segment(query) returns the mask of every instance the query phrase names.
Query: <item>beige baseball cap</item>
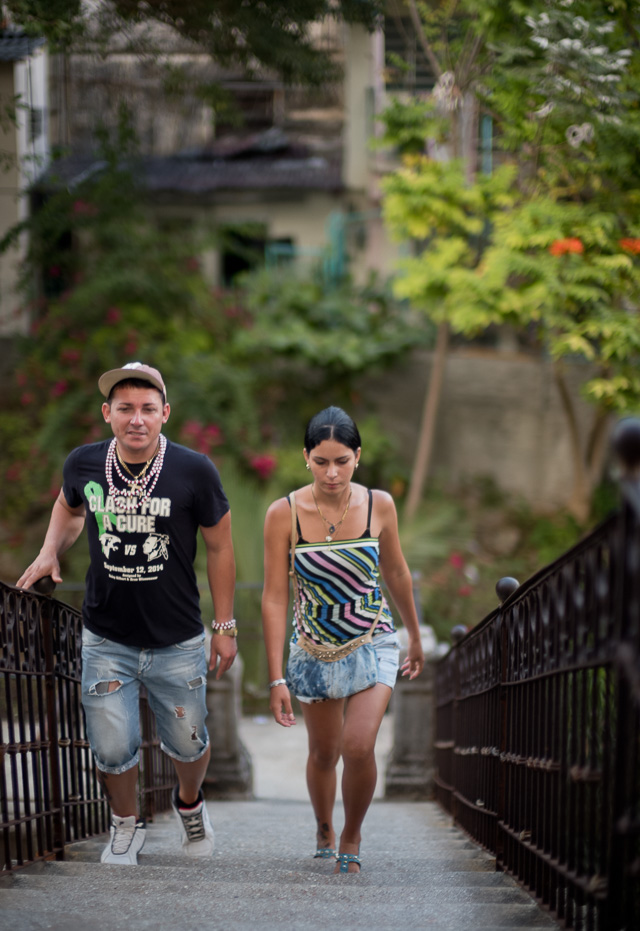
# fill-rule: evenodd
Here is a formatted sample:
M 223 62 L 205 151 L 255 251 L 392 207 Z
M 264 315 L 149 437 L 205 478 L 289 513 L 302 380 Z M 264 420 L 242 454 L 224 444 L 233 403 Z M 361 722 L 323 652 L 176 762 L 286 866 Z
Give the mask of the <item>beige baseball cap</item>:
M 167 394 L 164 382 L 160 372 L 156 369 L 140 362 L 132 362 L 124 365 L 123 367 L 107 371 L 99 378 L 98 385 L 102 394 L 107 398 L 115 385 L 122 381 L 130 379 L 136 379 L 148 382 L 149 384 L 163 392 L 166 402 Z

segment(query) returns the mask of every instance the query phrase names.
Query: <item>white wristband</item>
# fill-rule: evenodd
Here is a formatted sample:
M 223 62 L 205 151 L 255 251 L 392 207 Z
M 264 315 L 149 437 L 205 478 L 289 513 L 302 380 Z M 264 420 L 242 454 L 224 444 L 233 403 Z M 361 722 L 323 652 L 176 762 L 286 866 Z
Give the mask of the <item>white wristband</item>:
M 269 683 L 269 688 L 271 689 L 277 686 L 282 684 L 286 684 L 286 679 L 284 678 L 279 678 L 274 680 Z

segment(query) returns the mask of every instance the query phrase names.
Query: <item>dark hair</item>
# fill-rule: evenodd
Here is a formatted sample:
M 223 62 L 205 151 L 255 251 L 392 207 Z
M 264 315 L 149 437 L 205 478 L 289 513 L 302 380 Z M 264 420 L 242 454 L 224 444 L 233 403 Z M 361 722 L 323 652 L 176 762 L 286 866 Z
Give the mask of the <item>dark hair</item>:
M 142 388 L 146 389 L 150 388 L 159 392 L 162 398 L 163 408 L 166 403 L 165 393 L 145 379 L 131 378 L 126 378 L 114 384 L 107 399 L 107 403 L 111 406 L 114 394 L 118 388 Z
M 329 439 L 334 440 L 348 447 L 355 452 L 361 447 L 361 439 L 357 426 L 351 417 L 339 407 L 332 406 L 317 413 L 307 424 L 304 443 L 305 449 L 309 452 L 323 441 Z

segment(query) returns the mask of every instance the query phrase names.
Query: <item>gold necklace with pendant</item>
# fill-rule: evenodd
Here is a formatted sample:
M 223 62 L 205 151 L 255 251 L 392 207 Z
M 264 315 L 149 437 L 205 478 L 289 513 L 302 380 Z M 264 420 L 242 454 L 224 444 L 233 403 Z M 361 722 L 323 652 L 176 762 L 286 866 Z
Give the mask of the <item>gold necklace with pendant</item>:
M 350 491 L 346 507 L 339 521 L 333 523 L 324 516 L 319 506 L 312 485 L 311 487 L 311 491 L 315 506 L 321 518 L 327 527 L 328 529 L 328 533 L 325 537 L 325 542 L 332 542 L 333 537 L 342 524 L 349 510 L 352 496 L 352 489 Z

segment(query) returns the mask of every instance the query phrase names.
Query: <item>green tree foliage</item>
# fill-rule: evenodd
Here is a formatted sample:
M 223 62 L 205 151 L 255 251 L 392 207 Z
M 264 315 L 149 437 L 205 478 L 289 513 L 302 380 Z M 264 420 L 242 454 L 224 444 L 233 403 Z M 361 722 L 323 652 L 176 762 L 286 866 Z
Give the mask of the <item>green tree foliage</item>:
M 328 289 L 321 274 L 302 277 L 292 271 L 276 272 L 264 269 L 246 279 L 245 302 L 254 322 L 251 328 L 238 333 L 235 345 L 238 351 L 269 375 L 271 369 L 270 354 L 276 354 L 282 362 L 289 359 L 296 378 L 301 371 L 317 370 L 328 382 L 343 383 L 349 391 L 348 381 L 354 375 L 389 363 L 420 341 L 429 338 L 415 332 L 417 316 L 392 297 L 390 286 L 373 277 L 364 285 L 356 290 L 348 279 Z
M 82 36 L 85 26 L 85 15 L 82 9 L 82 0 L 9 0 L 1 5 L 11 14 L 14 21 L 31 34 L 46 37 L 54 50 L 68 48 Z
M 359 289 L 347 282 L 328 285 L 319 270 L 307 275 L 261 270 L 227 292 L 210 287 L 197 258 L 206 244 L 185 230 L 165 231 L 152 225 L 136 183 L 135 149 L 124 115 L 119 137 L 113 144 L 104 137 L 99 170 L 71 189 L 62 184 L 48 192 L 41 209 L 28 222 L 12 231 L 5 244 L 27 231 L 30 245 L 23 275 L 23 288 L 30 302 L 31 332 L 21 342 L 15 395 L 7 399 L 0 423 L 0 470 L 4 477 L 1 493 L 3 517 L 33 516 L 49 509 L 52 491 L 59 488 L 61 464 L 72 447 L 109 435 L 101 416 L 96 380 L 100 372 L 136 359 L 152 362 L 164 372 L 173 409 L 167 435 L 214 457 L 220 463 L 261 484 L 280 466 L 281 446 L 292 433 L 300 438 L 311 410 L 302 403 L 303 392 L 315 409 L 325 400 L 349 403 L 354 373 L 390 364 L 416 343 L 413 314 L 392 298 L 388 288 L 373 281 Z
M 591 201 L 601 196 L 608 200 L 612 194 L 627 193 L 637 187 L 640 174 L 639 148 L 640 116 L 638 97 L 640 32 L 630 16 L 632 6 L 623 0 L 614 6 L 594 0 L 577 0 L 570 4 L 536 4 L 523 19 L 527 28 L 526 43 L 502 43 L 495 48 L 496 62 L 485 83 L 485 101 L 500 117 L 500 145 L 507 151 L 515 153 L 523 165 L 522 185 L 529 184 L 531 194 L 542 188 L 559 197 Z M 509 82 L 499 79 L 508 73 Z
M 476 90 L 497 119 L 498 142 L 512 157 L 490 180 L 479 176 L 470 184 L 468 167 L 455 161 L 443 164 L 422 156 L 406 155 L 402 167 L 384 181 L 386 219 L 395 236 L 413 241 L 412 257 L 401 261 L 395 289 L 432 319 L 470 337 L 495 324 L 509 324 L 538 338 L 539 346 L 551 356 L 573 446 L 576 490 L 570 506 L 580 520 L 586 519 L 590 494 L 599 477 L 607 412 L 634 410 L 640 403 L 640 381 L 637 376 L 640 344 L 640 228 L 636 217 L 640 193 L 639 130 L 640 44 L 626 1 L 610 7 L 595 0 L 532 4 L 522 13 L 521 24 L 508 38 L 494 3 L 474 0 L 475 28 L 485 30 L 477 39 L 491 52 L 493 63 Z M 587 363 L 584 393 L 595 405 L 593 423 L 586 442 L 579 434 L 577 415 L 564 379 L 564 362 L 580 359 Z M 415 153 L 419 112 L 415 100 L 405 110 L 395 101 L 387 121 L 387 133 L 397 130 L 399 143 Z M 433 126 L 428 107 L 424 104 L 426 140 Z
M 413 255 L 399 260 L 394 287 L 396 294 L 424 312 L 432 320 L 439 324 L 445 321 L 457 332 L 476 335 L 496 319 L 490 310 L 492 319 L 471 310 L 480 264 L 484 257 L 495 216 L 513 203 L 512 185 L 515 169 L 506 166 L 492 176 L 479 178 L 475 185 L 466 186 L 464 167 L 459 161 L 438 162 L 425 156 L 406 158 L 402 169 L 386 177 L 383 182 L 385 219 L 395 237 L 402 241 L 409 238 L 413 243 Z
M 340 18 L 349 23 L 360 23 L 372 29 L 382 6 L 377 0 L 295 0 L 242 0 L 165 0 L 158 2 L 143 3 L 138 0 L 99 0 L 91 5 L 90 16 L 78 0 L 6 0 L 5 5 L 17 22 L 48 39 L 55 50 L 69 50 L 80 43 L 107 44 L 112 36 L 131 37 L 131 44 L 138 54 L 152 54 L 157 48 L 158 35 L 153 26 L 167 26 L 192 47 L 206 52 L 220 65 L 240 65 L 249 73 L 265 67 L 278 73 L 286 82 L 323 84 L 334 69 L 329 57 L 314 41 L 314 27 L 327 18 Z

